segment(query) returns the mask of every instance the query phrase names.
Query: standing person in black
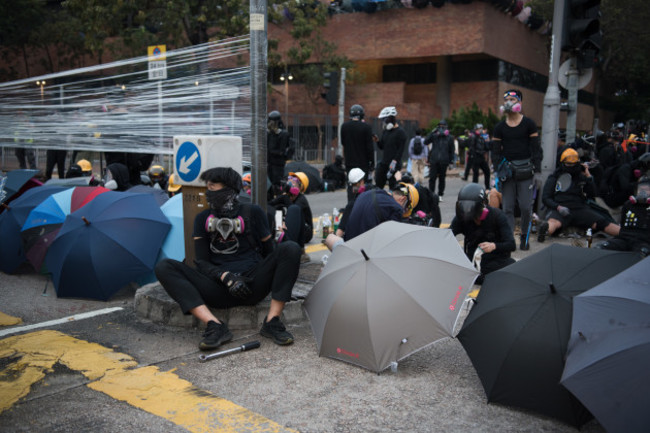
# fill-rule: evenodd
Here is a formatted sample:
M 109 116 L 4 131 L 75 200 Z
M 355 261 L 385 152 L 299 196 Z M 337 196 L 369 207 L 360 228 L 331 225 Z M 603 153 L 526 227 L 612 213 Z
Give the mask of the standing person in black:
M 429 134 L 425 140 L 425 144 L 431 144 L 431 149 L 429 153 L 429 189 L 435 193 L 436 185 L 436 181 L 438 181 L 438 197 L 441 202 L 443 199 L 446 183 L 446 172 L 450 163 L 452 162 L 455 151 L 454 137 L 450 134 L 447 123 L 443 118 L 439 123 L 435 129 Z
M 511 227 L 515 232 L 515 202 L 517 202 L 521 212 L 520 229 L 520 250 L 529 250 L 528 235 L 528 229 L 531 221 L 534 190 L 534 184 L 542 185 L 541 164 L 543 155 L 538 132 L 535 122 L 522 114 L 522 93 L 518 90 L 512 89 L 503 93 L 504 103 L 501 109 L 506 115 L 506 119 L 495 126 L 493 137 L 493 161 L 496 169 L 503 163 L 508 163 L 511 169 L 510 174 L 501 182 L 502 206 Z
M 343 154 L 347 173 L 356 168 L 361 169 L 365 174 L 365 180 L 368 181 L 370 172 L 374 169 L 374 147 L 373 134 L 371 126 L 364 122 L 365 111 L 361 105 L 355 104 L 350 109 L 350 119 L 341 125 L 341 143 L 343 147 Z M 348 200 L 351 200 L 354 194 L 349 186 L 347 190 Z
M 458 199 L 456 203 L 456 214 L 451 223 L 450 227 L 454 235 L 464 234 L 464 250 L 468 258 L 472 261 L 477 249 L 480 249 L 480 274 L 475 284 L 482 284 L 485 275 L 516 262 L 511 256 L 511 252 L 517 250 L 512 230 L 503 212 L 499 209 L 488 206 L 488 200 L 485 190 L 480 185 L 473 183 L 464 186 L 459 192 Z
M 272 196 L 276 197 L 282 194 L 282 187 L 281 183 L 284 176 L 284 168 L 287 160 L 292 158 L 294 151 L 288 131 L 284 129 L 284 125 L 279 111 L 273 111 L 268 114 L 267 131 L 267 173 L 272 185 Z
M 65 176 L 65 162 L 67 154 L 67 150 L 53 149 L 48 149 L 46 153 L 46 171 L 45 175 L 47 180 L 51 179 L 55 165 L 56 165 L 58 176 L 62 180 Z
M 397 112 L 395 106 L 389 106 L 382 109 L 378 117 L 382 122 L 382 126 L 383 130 L 381 139 L 373 138 L 377 141 L 377 145 L 379 149 L 383 150 L 382 160 L 377 164 L 375 179 L 376 186 L 382 190 L 388 181 L 391 190 L 396 186 L 397 182 L 393 174 L 401 169 L 401 160 L 407 141 L 407 136 L 404 130 L 399 125 L 396 120 Z
M 485 140 L 482 136 L 483 129 L 483 125 L 479 123 L 475 125 L 474 130 L 469 139 L 469 150 L 471 154 L 473 169 L 473 183 L 478 183 L 479 177 L 479 169 L 483 171 L 485 188 L 486 190 L 490 189 L 490 168 L 487 161 L 489 148 Z

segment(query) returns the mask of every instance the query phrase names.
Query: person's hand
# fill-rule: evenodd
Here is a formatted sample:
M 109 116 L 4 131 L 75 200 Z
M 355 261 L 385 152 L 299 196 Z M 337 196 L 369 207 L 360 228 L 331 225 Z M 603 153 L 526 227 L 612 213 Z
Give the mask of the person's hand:
M 376 134 L 372 134 L 372 138 L 374 142 L 378 142 L 379 140 L 377 135 Z
M 559 206 L 558 205 L 557 210 L 562 216 L 566 216 L 570 215 L 570 209 L 564 206 Z
M 491 242 L 483 242 L 479 244 L 479 248 L 485 253 L 489 253 L 493 252 L 496 248 L 496 247 L 495 243 Z

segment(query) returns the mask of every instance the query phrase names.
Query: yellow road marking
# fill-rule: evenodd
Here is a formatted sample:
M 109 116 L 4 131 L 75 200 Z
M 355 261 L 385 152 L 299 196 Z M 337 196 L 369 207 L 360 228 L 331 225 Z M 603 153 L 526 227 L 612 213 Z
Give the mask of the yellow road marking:
M 22 319 L 20 318 L 11 316 L 4 313 L 0 312 L 0 326 L 7 326 L 16 325 L 22 323 Z
M 164 418 L 193 432 L 240 432 L 294 432 L 256 413 L 196 387 L 179 377 L 171 371 L 163 372 L 153 366 L 137 368 L 137 361 L 129 355 L 52 330 L 44 330 L 0 340 L 0 358 L 9 358 L 7 365 L 0 373 L 0 414 L 28 395 L 32 386 L 43 379 L 56 363 L 60 363 L 82 374 L 91 381 L 87 386 L 143 410 Z

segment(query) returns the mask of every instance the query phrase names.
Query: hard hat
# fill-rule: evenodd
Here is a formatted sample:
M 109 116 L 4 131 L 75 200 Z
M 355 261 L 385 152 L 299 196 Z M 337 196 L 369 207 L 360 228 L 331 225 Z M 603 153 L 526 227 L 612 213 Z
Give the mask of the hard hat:
M 419 194 L 417 190 L 414 185 L 408 184 L 401 181 L 395 189 L 400 191 L 403 195 L 407 197 L 407 201 L 404 207 L 404 212 L 403 217 L 408 217 L 411 215 L 412 211 L 417 205 L 419 201 Z
M 76 165 L 77 164 L 80 167 L 83 172 L 90 172 L 92 171 L 92 167 L 91 163 L 87 160 L 85 159 L 84 159 L 77 161 Z
M 574 164 L 579 162 L 579 155 L 577 151 L 572 148 L 568 148 L 562 152 L 560 160 L 563 163 Z
M 307 175 L 305 173 L 301 172 L 291 172 L 290 171 L 289 176 L 297 177 L 301 184 L 300 187 L 300 192 L 303 193 L 306 191 L 309 185 L 309 179 Z
M 169 177 L 168 182 L 168 186 L 167 188 L 168 192 L 174 193 L 178 191 L 181 187 L 181 185 L 179 185 L 174 182 L 175 180 L 175 175 L 173 172 Z
M 361 181 L 365 176 L 365 172 L 359 168 L 352 168 L 348 174 L 348 179 L 349 183 L 354 184 L 355 184 Z
M 378 117 L 379 119 L 385 118 L 391 116 L 397 116 L 397 112 L 395 107 L 393 106 L 387 106 L 382 109 Z
M 152 165 L 148 171 L 148 174 L 150 178 L 154 183 L 158 181 L 162 180 L 165 174 L 165 171 L 163 167 L 159 165 Z

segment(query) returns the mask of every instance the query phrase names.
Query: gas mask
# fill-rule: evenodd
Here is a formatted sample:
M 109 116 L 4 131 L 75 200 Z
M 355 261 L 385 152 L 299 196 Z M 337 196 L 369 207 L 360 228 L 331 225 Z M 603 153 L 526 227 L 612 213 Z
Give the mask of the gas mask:
M 389 116 L 384 119 L 384 121 L 383 128 L 388 131 L 392 130 L 395 126 L 394 121 L 395 121 L 394 116 Z
M 501 113 L 507 113 L 514 112 L 518 113 L 522 111 L 521 102 L 506 101 L 500 108 Z
M 220 218 L 210 214 L 206 220 L 205 229 L 210 235 L 211 240 L 210 247 L 211 251 L 216 254 L 233 254 L 237 252 L 239 246 L 238 235 L 243 233 L 245 226 L 243 218 L 239 216 L 235 218 Z

